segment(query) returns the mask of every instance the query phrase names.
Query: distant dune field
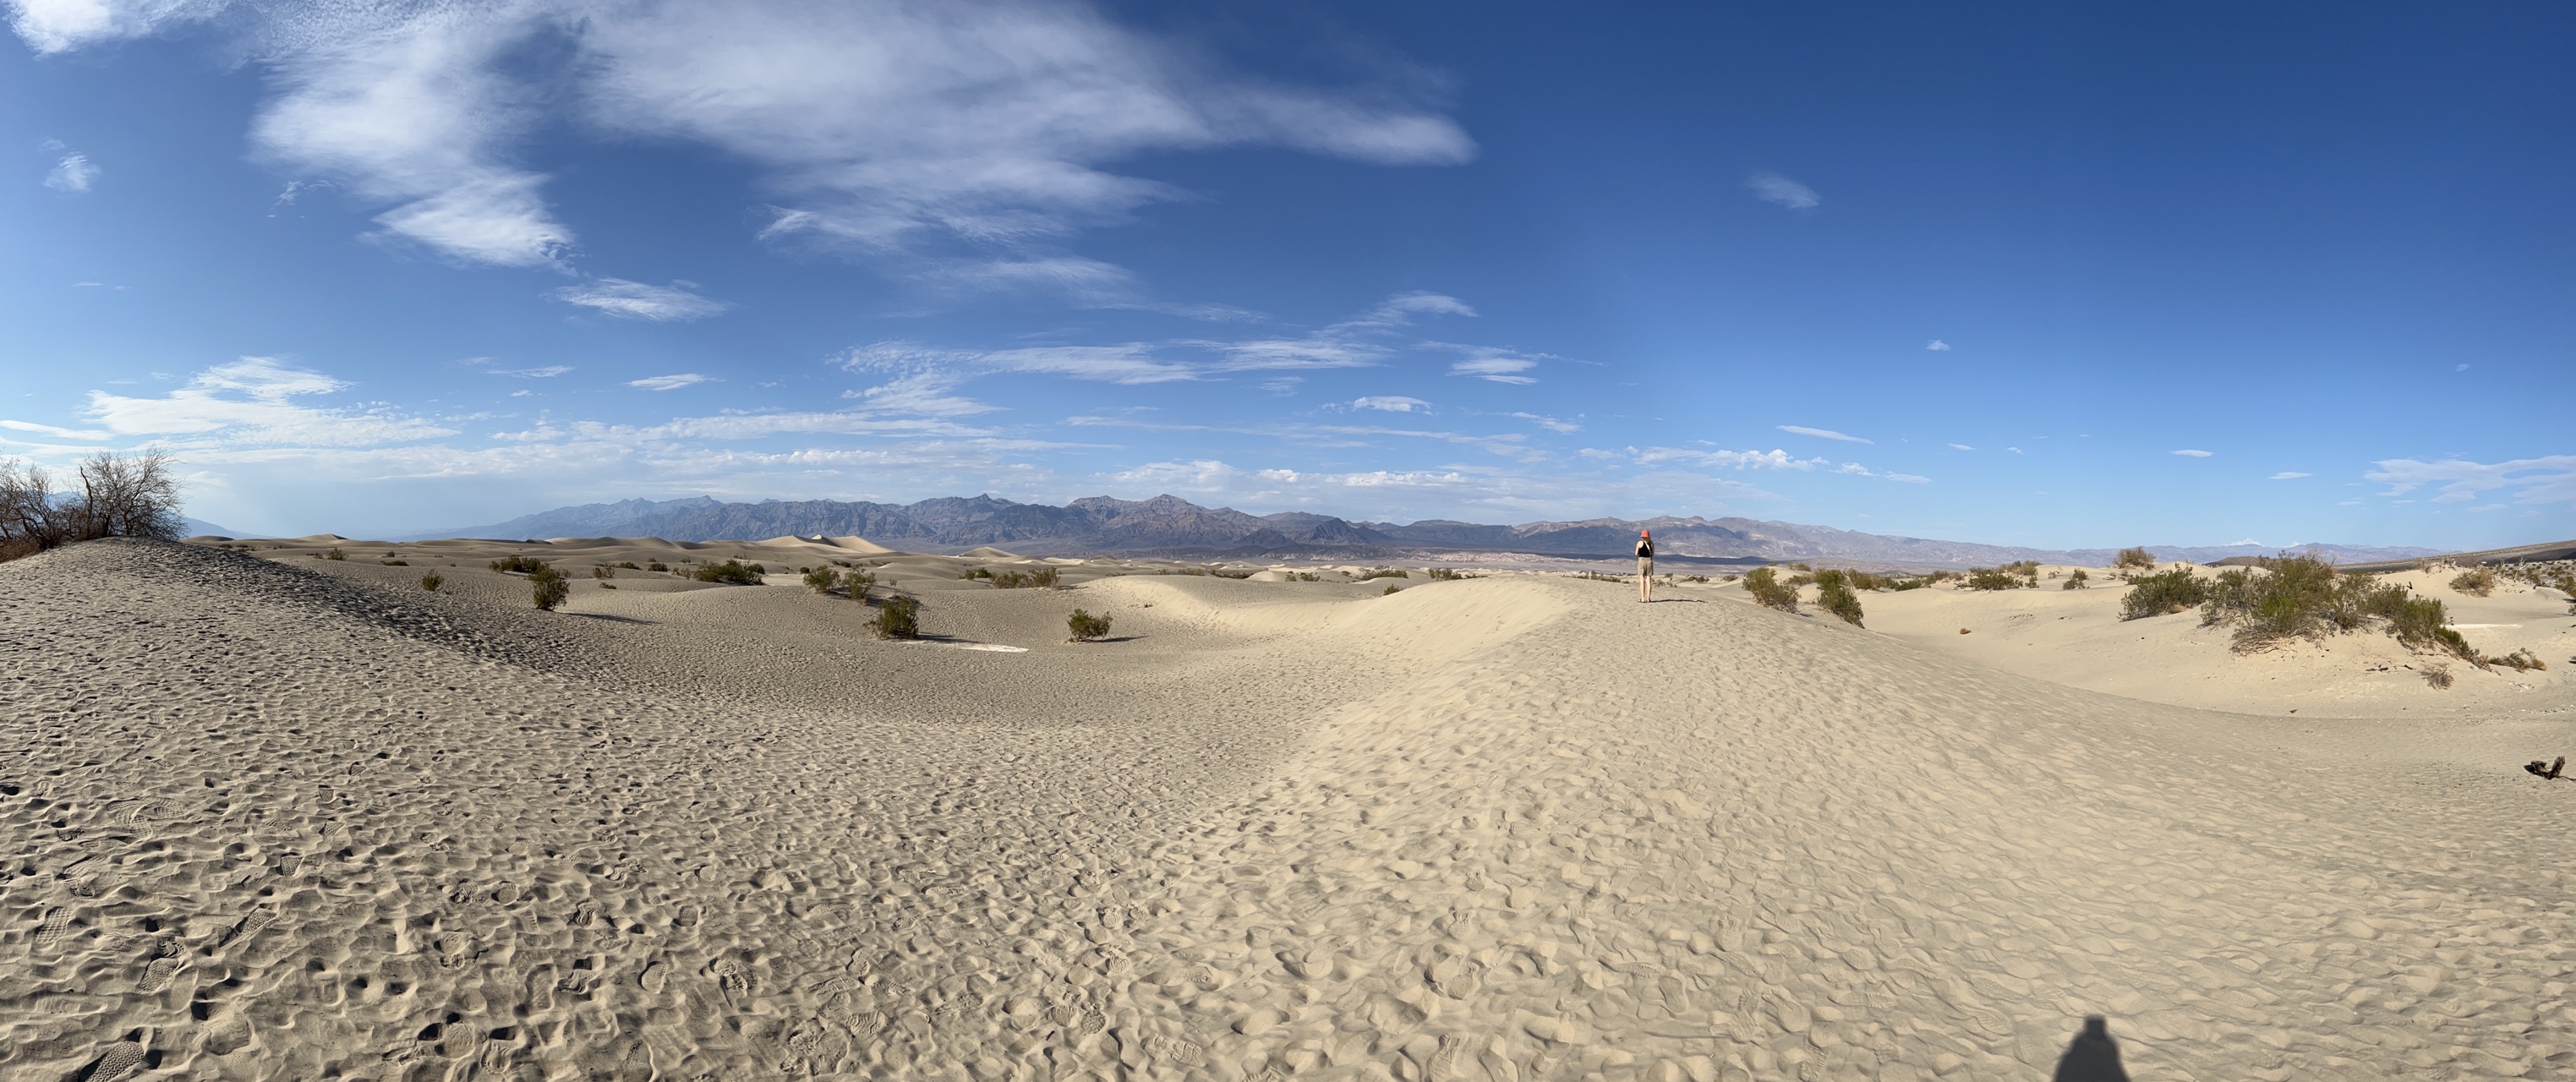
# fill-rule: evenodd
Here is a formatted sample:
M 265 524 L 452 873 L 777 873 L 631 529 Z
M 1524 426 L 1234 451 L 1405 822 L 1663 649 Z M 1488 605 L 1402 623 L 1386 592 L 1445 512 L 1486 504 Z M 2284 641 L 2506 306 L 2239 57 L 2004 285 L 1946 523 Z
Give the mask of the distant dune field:
M 2089 1014 L 2106 1015 L 2135 1079 L 2553 1078 L 2576 1062 L 2576 879 L 2560 852 L 2576 821 L 2576 783 L 2532 778 L 2519 764 L 2569 752 L 2571 695 L 2556 661 L 2519 691 L 2466 674 L 2449 694 L 2363 672 L 2376 646 L 2330 642 L 2313 665 L 2202 649 L 2178 617 L 2118 624 L 2112 582 L 2092 591 L 1866 593 L 1868 628 L 1756 608 L 1723 583 L 1676 587 L 1639 606 L 1632 585 L 1547 576 L 1236 581 L 1158 564 L 905 556 L 852 540 L 364 543 L 321 537 L 232 548 L 96 541 L 0 566 L 0 1053 L 5 1078 L 758 1079 L 770 1078 L 1611 1080 L 2043 1079 Z M 923 642 L 869 638 L 870 606 L 796 586 L 797 565 L 860 564 L 922 601 Z M 2563 645 L 2564 601 L 2507 591 L 2458 613 Z M 534 611 L 526 580 L 484 566 L 514 552 L 553 560 L 574 579 L 562 611 Z M 615 563 L 759 560 L 771 585 L 723 587 Z M 1068 589 L 992 589 L 960 572 L 1057 566 Z M 1066 642 L 1075 606 L 1115 618 L 1110 642 Z

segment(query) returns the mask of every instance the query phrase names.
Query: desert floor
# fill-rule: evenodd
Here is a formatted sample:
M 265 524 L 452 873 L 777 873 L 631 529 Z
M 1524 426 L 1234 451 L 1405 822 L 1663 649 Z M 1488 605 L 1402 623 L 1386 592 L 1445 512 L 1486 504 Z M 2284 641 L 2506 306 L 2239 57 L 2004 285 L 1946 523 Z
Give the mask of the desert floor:
M 634 572 L 577 582 L 563 612 L 532 611 L 525 581 L 483 569 L 494 549 L 356 546 L 333 560 L 255 549 L 98 541 L 0 566 L 0 1078 L 739 1079 L 821 1076 L 976 1079 L 2043 1079 L 2086 1014 L 2104 1014 L 2140 1080 L 2560 1077 L 2576 1059 L 2576 878 L 2566 860 L 2576 789 L 2520 770 L 2576 743 L 2558 664 L 2530 689 L 2410 700 L 2326 697 L 2292 717 L 2154 672 L 2207 660 L 2147 631 L 2140 677 L 2031 664 L 2022 628 L 2116 595 L 2078 599 L 1868 596 L 1871 629 L 1759 609 L 1710 586 L 1636 605 L 1633 586 L 1527 574 L 1451 582 L 1244 581 L 1065 563 L 1066 590 L 995 590 L 954 579 L 959 558 L 900 558 L 842 543 L 783 542 L 730 554 L 918 567 L 928 642 L 878 642 L 861 633 L 868 607 L 794 586 L 720 587 Z M 1063 617 L 1076 605 L 1115 616 L 1113 642 L 1066 644 Z M 2063 634 L 2059 654 L 2105 653 L 2136 626 Z

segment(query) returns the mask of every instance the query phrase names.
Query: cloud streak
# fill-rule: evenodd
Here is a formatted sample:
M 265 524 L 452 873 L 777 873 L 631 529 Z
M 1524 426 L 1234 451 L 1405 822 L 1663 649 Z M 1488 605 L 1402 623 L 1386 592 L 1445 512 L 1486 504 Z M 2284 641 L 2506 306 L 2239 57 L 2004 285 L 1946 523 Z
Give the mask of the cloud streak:
M 676 282 L 669 288 L 614 278 L 602 278 L 593 282 L 554 290 L 549 296 L 561 302 L 589 308 L 617 318 L 664 322 L 690 321 L 720 314 L 730 305 L 709 299 L 690 291 L 694 283 Z
M 1793 425 L 1777 425 L 1776 429 L 1786 432 L 1831 440 L 1865 444 L 1874 444 L 1872 440 L 1831 430 Z
M 2515 504 L 2534 505 L 2576 502 L 2576 455 L 2551 455 L 2489 463 L 2454 458 L 2430 461 L 2402 458 L 2374 462 L 2375 469 L 2364 474 L 2364 479 L 2388 485 L 2382 496 L 2398 496 L 2428 485 L 2439 486 L 2433 503 L 2471 503 L 2488 492 L 2509 491 Z
M 1811 209 L 1821 205 L 1822 199 L 1818 193 L 1806 185 L 1777 173 L 1764 172 L 1755 174 L 1747 179 L 1745 186 L 1756 199 L 1796 210 Z

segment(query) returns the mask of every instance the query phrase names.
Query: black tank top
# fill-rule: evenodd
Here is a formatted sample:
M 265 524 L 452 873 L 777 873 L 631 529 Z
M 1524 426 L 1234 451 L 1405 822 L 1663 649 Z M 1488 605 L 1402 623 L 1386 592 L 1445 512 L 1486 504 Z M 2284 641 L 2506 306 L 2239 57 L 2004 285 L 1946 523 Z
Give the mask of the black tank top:
M 1641 538 L 1636 548 L 1637 557 L 1643 559 L 1651 559 L 1654 555 L 1654 548 L 1650 539 Z

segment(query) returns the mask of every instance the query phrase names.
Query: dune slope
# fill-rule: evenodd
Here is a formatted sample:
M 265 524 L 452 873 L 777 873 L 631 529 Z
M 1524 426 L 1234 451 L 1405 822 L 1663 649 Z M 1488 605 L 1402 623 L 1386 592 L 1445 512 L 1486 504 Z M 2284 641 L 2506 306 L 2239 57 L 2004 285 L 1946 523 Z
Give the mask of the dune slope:
M 0 827 L 12 843 L 0 921 L 0 1001 L 0 1075 L 249 1078 L 1145 1077 L 1486 1079 L 2043 1077 L 2084 1013 L 2107 1013 L 2139 1078 L 2546 1077 L 2570 1060 L 2568 874 L 2552 861 L 2576 786 L 2530 779 L 2514 765 L 2566 740 L 2561 721 L 2262 721 L 2033 683 L 1849 629 L 1719 602 L 1634 605 L 1617 585 L 1513 576 L 1416 587 L 1391 597 L 1194 577 L 1101 579 L 1077 591 L 940 594 L 924 613 L 935 633 L 1026 648 L 1006 655 L 858 638 L 864 608 L 776 586 L 681 593 L 582 592 L 564 614 L 506 607 L 506 593 L 402 594 L 398 568 L 281 566 L 225 551 L 100 542 L 0 567 Z M 1123 643 L 1064 645 L 1061 614 L 1076 603 L 1117 613 Z

